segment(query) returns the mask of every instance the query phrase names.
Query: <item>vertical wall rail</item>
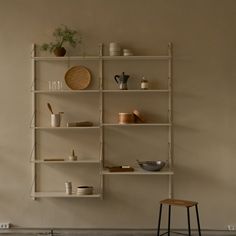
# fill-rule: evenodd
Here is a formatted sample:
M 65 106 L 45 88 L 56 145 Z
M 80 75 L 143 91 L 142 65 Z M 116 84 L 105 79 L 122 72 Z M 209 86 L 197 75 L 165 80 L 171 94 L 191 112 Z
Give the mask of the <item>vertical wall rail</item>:
M 99 112 L 100 116 L 99 120 L 100 132 L 100 158 L 99 156 L 100 164 L 100 189 L 101 197 L 103 200 L 104 192 L 104 179 L 103 175 L 104 159 L 104 134 L 103 123 L 104 119 L 103 108 L 104 99 L 103 98 L 103 44 L 100 44 L 99 47 L 99 95 L 100 99 L 99 106 Z
M 168 54 L 169 58 L 168 63 L 168 88 L 169 92 L 168 103 L 168 119 L 170 126 L 169 125 L 168 136 L 168 155 L 169 167 L 172 171 L 173 169 L 173 136 L 172 127 L 173 123 L 172 104 L 173 95 L 172 86 L 172 68 L 173 52 L 173 48 L 172 43 L 169 43 L 168 46 Z M 173 196 L 173 179 L 172 175 L 169 175 L 169 198 L 172 198 Z
M 36 95 L 34 91 L 36 90 L 36 63 L 34 58 L 36 55 L 36 46 L 34 43 L 32 46 L 31 60 L 32 66 L 32 106 L 33 117 L 32 124 L 32 142 L 33 146 L 32 155 L 32 163 L 31 161 L 32 169 L 32 184 L 31 195 L 33 200 L 35 200 L 35 197 L 34 197 L 36 189 L 36 172 L 35 170 L 36 166 L 35 162 L 36 150 L 36 129 L 35 131 L 36 123 Z

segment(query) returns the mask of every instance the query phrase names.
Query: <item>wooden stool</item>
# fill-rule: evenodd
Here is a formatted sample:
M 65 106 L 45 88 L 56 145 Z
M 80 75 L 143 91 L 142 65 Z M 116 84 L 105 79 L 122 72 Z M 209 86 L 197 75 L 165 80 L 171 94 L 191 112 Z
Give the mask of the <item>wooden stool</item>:
M 171 206 L 179 206 L 186 207 L 187 209 L 188 228 L 188 235 L 191 236 L 190 219 L 190 217 L 189 208 L 195 206 L 196 212 L 197 222 L 198 226 L 198 230 L 199 236 L 201 236 L 201 232 L 200 225 L 198 209 L 198 202 L 188 201 L 184 200 L 170 199 L 164 199 L 166 200 L 161 200 L 160 203 L 159 218 L 158 223 L 157 236 L 160 236 L 160 228 L 162 212 L 162 205 L 165 204 L 169 206 L 168 215 L 168 231 L 165 233 L 164 234 L 168 233 L 168 236 L 170 236 L 170 226 L 171 210 Z

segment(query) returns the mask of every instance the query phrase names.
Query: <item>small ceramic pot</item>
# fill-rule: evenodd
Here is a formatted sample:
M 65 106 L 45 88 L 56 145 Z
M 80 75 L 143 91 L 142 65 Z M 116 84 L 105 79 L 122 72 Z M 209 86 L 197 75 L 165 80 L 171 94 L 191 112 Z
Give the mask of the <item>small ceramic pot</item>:
M 65 56 L 66 52 L 66 49 L 63 47 L 56 47 L 53 52 L 54 52 L 54 53 L 57 57 L 61 57 Z

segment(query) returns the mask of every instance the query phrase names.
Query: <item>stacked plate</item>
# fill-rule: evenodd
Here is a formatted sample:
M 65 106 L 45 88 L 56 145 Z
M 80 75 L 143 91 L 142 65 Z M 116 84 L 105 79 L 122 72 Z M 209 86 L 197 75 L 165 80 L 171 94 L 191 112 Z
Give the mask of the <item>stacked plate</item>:
M 133 56 L 133 54 L 131 50 L 129 49 L 123 49 L 123 56 Z
M 93 187 L 91 186 L 80 186 L 78 187 L 77 188 L 77 195 L 89 195 L 93 194 Z

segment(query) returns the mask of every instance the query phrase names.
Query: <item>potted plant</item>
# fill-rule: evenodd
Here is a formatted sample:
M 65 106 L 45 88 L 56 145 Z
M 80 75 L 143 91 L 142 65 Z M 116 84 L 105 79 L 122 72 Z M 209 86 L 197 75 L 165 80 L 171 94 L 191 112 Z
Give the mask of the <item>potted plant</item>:
M 50 51 L 50 53 L 55 52 L 53 53 L 57 56 L 64 56 L 66 53 L 66 49 L 64 48 L 64 44 L 69 44 L 69 46 L 74 47 L 80 42 L 76 36 L 77 35 L 77 31 L 75 30 L 73 30 L 64 25 L 62 25 L 62 26 L 55 29 L 53 33 L 53 35 L 55 39 L 55 41 L 49 43 L 45 43 L 41 45 L 41 49 L 45 51 Z

